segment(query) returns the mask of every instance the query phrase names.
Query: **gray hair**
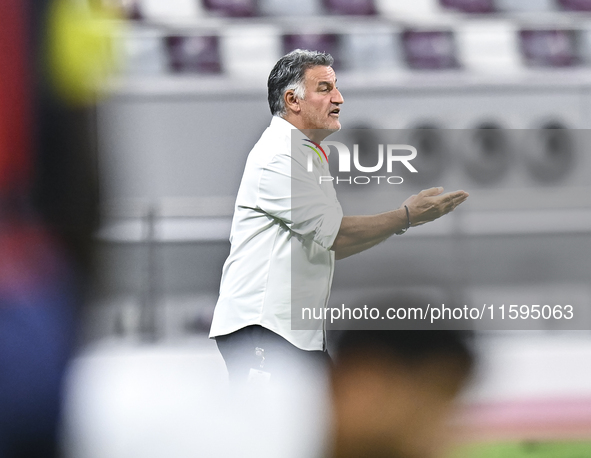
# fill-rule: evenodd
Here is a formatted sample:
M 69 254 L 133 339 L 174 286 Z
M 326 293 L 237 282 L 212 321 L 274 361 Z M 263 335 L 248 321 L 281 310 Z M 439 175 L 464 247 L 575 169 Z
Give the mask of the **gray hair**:
M 304 76 L 307 69 L 317 66 L 332 66 L 334 62 L 333 58 L 330 54 L 316 51 L 296 49 L 282 57 L 274 66 L 269 76 L 267 85 L 268 89 L 268 102 L 272 115 L 286 115 L 286 110 L 283 96 L 287 90 L 293 90 L 295 94 L 298 98 L 303 99 L 305 95 Z

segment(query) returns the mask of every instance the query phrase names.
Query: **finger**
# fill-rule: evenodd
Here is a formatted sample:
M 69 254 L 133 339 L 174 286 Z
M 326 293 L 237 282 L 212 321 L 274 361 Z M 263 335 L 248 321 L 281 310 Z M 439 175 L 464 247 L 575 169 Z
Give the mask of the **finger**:
M 470 195 L 468 193 L 462 190 L 458 190 L 456 191 L 450 192 L 443 195 L 442 197 L 445 196 L 449 196 L 453 199 L 460 198 L 466 198 Z
M 444 194 L 437 197 L 440 201 L 440 204 L 444 215 L 454 210 L 455 208 L 466 200 L 468 196 L 467 192 L 459 190 L 461 191 L 455 191 Z
M 465 201 L 467 200 L 469 196 L 468 194 L 464 194 L 464 195 L 459 196 L 454 199 L 455 200 L 459 201 L 460 203 Z
M 436 196 L 442 193 L 444 189 L 443 187 L 434 187 L 421 191 L 419 194 L 423 196 Z
M 460 203 L 466 200 L 469 196 L 469 194 L 464 191 L 453 191 L 455 192 L 451 192 L 441 195 L 440 197 L 445 199 L 447 202 L 447 200 Z
M 470 195 L 466 192 L 462 190 L 460 191 L 456 191 L 453 196 L 453 199 L 460 202 L 460 203 L 465 201 L 469 196 Z
M 467 194 L 466 194 L 455 197 L 453 200 L 454 208 L 455 208 L 467 200 L 468 196 Z

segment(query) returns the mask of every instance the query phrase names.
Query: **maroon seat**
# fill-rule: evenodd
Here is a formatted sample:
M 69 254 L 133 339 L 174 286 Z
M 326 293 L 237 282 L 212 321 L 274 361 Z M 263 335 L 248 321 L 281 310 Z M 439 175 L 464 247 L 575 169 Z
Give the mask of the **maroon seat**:
M 402 33 L 402 46 L 407 64 L 411 69 L 449 69 L 459 67 L 456 55 L 456 50 L 453 33 L 450 31 L 420 31 L 408 30 Z
M 591 11 L 591 0 L 558 0 L 559 6 L 566 10 L 573 11 Z
M 340 36 L 336 34 L 288 34 L 283 36 L 283 43 L 284 53 L 287 53 L 295 49 L 305 49 L 315 51 L 326 52 L 332 55 L 334 59 L 333 68 L 338 69 L 341 62 L 339 57 L 340 51 Z
M 444 7 L 467 13 L 490 13 L 495 11 L 495 7 L 494 0 L 440 0 L 440 4 Z
M 257 9 L 256 0 L 203 0 L 203 5 L 205 9 L 215 14 L 233 17 L 246 17 L 255 16 L 257 13 Z
M 349 15 L 372 15 L 376 14 L 376 9 L 373 0 L 324 0 L 324 5 L 328 13 L 332 14 Z
M 168 53 L 170 67 L 173 72 L 186 73 L 219 73 L 222 69 L 219 48 L 219 40 L 217 36 L 168 36 L 166 39 L 166 45 Z
M 521 30 L 519 35 L 521 52 L 527 65 L 531 66 L 546 67 L 565 67 L 577 65 L 580 61 L 576 48 L 576 41 L 575 32 L 571 30 Z

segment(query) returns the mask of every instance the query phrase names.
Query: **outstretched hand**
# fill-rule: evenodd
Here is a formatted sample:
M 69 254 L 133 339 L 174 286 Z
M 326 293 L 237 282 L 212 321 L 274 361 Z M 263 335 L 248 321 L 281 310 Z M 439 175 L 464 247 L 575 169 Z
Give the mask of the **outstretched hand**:
M 411 226 L 418 226 L 434 220 L 452 211 L 468 198 L 469 194 L 462 190 L 454 191 L 443 194 L 443 187 L 435 187 L 424 190 L 415 195 L 411 196 L 403 202 L 402 207 L 406 205 L 409 210 Z

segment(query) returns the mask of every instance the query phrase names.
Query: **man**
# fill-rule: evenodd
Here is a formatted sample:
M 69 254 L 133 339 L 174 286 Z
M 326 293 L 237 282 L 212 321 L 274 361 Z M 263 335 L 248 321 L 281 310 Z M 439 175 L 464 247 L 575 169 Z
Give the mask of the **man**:
M 249 377 L 268 377 L 290 371 L 288 362 L 294 359 L 321 360 L 326 358 L 325 332 L 322 327 L 312 330 L 291 330 L 291 299 L 305 302 L 307 307 L 325 308 L 329 296 L 335 261 L 365 250 L 406 229 L 431 221 L 451 211 L 469 196 L 463 191 L 442 194 L 443 188 L 432 188 L 410 197 L 398 209 L 372 216 L 344 216 L 332 183 L 317 177 L 330 175 L 327 162 L 320 157 L 314 159 L 314 173 L 307 173 L 308 156 L 302 148 L 292 151 L 292 134 L 317 147 L 326 136 L 340 129 L 340 107 L 345 102 L 337 87 L 332 56 L 317 52 L 296 50 L 279 59 L 268 78 L 268 100 L 273 117 L 271 123 L 249 154 L 236 202 L 230 238 L 231 252 L 224 265 L 219 296 L 209 336 L 215 338 L 228 368 L 231 380 L 245 380 Z M 297 196 L 292 194 L 292 184 L 297 190 Z

